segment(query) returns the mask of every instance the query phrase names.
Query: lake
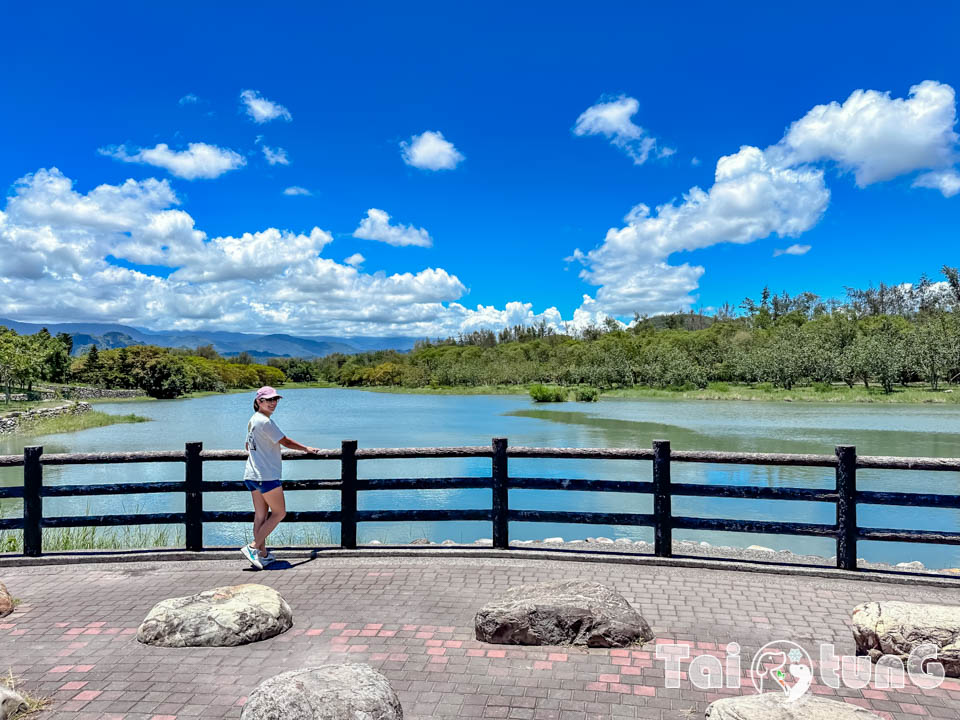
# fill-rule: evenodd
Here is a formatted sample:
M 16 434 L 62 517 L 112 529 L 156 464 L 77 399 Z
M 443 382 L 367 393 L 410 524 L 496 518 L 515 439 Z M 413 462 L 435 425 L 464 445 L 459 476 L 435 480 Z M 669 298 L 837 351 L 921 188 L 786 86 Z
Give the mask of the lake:
M 335 388 L 286 390 L 274 419 L 288 436 L 317 447 L 338 448 L 342 439 L 357 439 L 361 448 L 427 446 L 488 445 L 493 437 L 507 437 L 511 445 L 554 447 L 650 447 L 653 439 L 670 439 L 673 449 L 832 454 L 835 444 L 855 444 L 859 455 L 960 456 L 960 407 L 939 405 L 857 405 L 645 400 L 603 400 L 597 403 L 534 404 L 527 396 L 471 396 L 388 394 Z M 0 437 L 0 454 L 21 453 L 24 445 L 43 444 L 45 452 L 96 452 L 182 449 L 185 442 L 202 441 L 205 449 L 241 448 L 254 394 L 244 393 L 181 400 L 100 404 L 96 409 L 115 414 L 134 413 L 152 418 L 150 423 L 116 425 L 64 435 Z M 835 480 L 831 469 L 673 463 L 674 482 L 831 488 Z M 834 505 L 823 503 L 675 497 L 673 513 L 685 515 L 821 523 L 835 523 Z M 512 508 L 652 513 L 649 495 L 511 490 Z M 650 461 L 537 460 L 510 460 L 511 476 L 650 480 Z M 358 542 L 404 543 L 417 538 L 463 542 L 492 537 L 488 522 L 361 523 Z M 183 495 L 148 495 L 45 499 L 45 515 L 62 515 L 183 511 Z M 182 480 L 182 464 L 45 467 L 45 483 L 58 484 Z M 361 492 L 359 509 L 490 507 L 490 490 Z M 359 477 L 489 476 L 490 459 L 457 459 L 360 461 Z M 960 510 L 863 506 L 858 513 L 860 526 L 960 531 Z M 675 530 L 673 538 L 744 547 L 753 544 L 828 557 L 835 553 L 835 541 L 817 538 Z M 960 493 L 960 472 L 858 471 L 859 489 Z M 510 531 L 513 541 L 559 536 L 569 540 L 597 536 L 652 541 L 651 528 L 512 522 Z M 919 559 L 929 567 L 960 567 L 960 548 L 916 544 L 859 542 L 858 554 L 868 560 L 894 563 Z M 285 479 L 339 477 L 339 464 L 331 460 L 285 463 Z M 288 509 L 338 509 L 340 496 L 334 492 L 300 491 L 288 493 Z M 205 525 L 206 546 L 240 546 L 249 530 L 244 524 Z M 282 539 L 339 542 L 338 524 L 302 528 L 287 522 Z M 216 493 L 205 497 L 205 509 L 246 510 L 251 508 L 248 493 Z M 241 479 L 243 463 L 204 463 L 206 480 Z M 20 485 L 21 469 L 0 469 L 0 485 Z M 6 516 L 19 512 L 20 507 L 7 500 Z

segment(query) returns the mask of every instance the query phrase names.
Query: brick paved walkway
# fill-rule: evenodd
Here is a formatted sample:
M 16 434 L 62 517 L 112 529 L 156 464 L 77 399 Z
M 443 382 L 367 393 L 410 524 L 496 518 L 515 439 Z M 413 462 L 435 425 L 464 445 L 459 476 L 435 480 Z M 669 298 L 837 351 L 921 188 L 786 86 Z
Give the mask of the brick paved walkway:
M 160 720 L 239 717 L 244 700 L 258 682 L 286 670 L 331 662 L 363 661 L 385 673 L 400 695 L 406 718 L 528 718 L 570 720 L 593 718 L 702 719 L 707 704 L 717 696 L 695 689 L 682 672 L 680 689 L 666 689 L 664 663 L 655 657 L 655 642 L 630 650 L 488 646 L 473 639 L 473 616 L 479 605 L 512 584 L 580 576 L 615 586 L 649 620 L 658 640 L 688 643 L 697 652 L 716 652 L 733 640 L 741 645 L 745 675 L 755 650 L 772 640 L 793 640 L 814 654 L 821 642 L 834 642 L 838 653 L 854 655 L 849 613 L 858 602 L 883 599 L 960 604 L 958 589 L 704 569 L 523 559 L 328 557 L 279 563 L 281 569 L 252 573 L 238 555 L 236 561 L 214 561 L 96 564 L 0 568 L 0 578 L 21 602 L 14 615 L 0 620 L 0 669 L 23 677 L 27 692 L 52 697 L 51 709 L 39 716 L 74 719 Z M 134 639 L 137 626 L 156 601 L 220 586 L 255 581 L 278 589 L 294 610 L 295 628 L 278 638 L 237 648 L 168 649 L 143 646 Z M 833 690 L 819 683 L 813 690 L 871 708 L 886 718 L 960 718 L 960 682 L 949 680 L 940 689 L 920 691 L 909 684 L 904 690 Z M 747 679 L 745 688 L 726 692 L 755 692 Z

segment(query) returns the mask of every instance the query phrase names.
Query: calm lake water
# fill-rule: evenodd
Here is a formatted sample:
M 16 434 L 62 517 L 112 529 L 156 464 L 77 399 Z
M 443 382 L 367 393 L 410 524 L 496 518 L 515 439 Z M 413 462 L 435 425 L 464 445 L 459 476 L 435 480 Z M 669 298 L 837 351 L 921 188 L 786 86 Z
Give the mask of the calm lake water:
M 396 395 L 341 389 L 287 390 L 274 418 L 286 434 L 304 443 L 336 449 L 342 439 L 356 439 L 362 447 L 487 445 L 494 436 L 507 436 L 511 445 L 566 447 L 650 447 L 653 439 L 670 439 L 673 448 L 754 452 L 831 453 L 836 444 L 853 444 L 860 455 L 960 456 L 960 407 L 611 400 L 590 404 L 572 403 L 536 405 L 526 396 L 460 396 Z M 186 441 L 202 441 L 205 449 L 242 448 L 246 422 L 252 411 L 252 392 L 185 400 L 97 405 L 107 413 L 134 413 L 152 418 L 150 423 L 112 426 L 57 436 L 0 438 L 0 454 L 21 453 L 24 445 L 42 444 L 46 452 L 78 452 L 181 449 Z M 674 482 L 829 488 L 835 483 L 831 469 L 715 465 L 673 463 Z M 822 503 L 696 498 L 674 499 L 674 513 L 694 516 L 823 523 L 835 522 L 833 505 Z M 511 490 L 510 504 L 516 509 L 653 512 L 650 496 L 613 493 Z M 510 460 L 511 476 L 650 480 L 651 463 L 643 461 Z M 406 542 L 418 538 L 467 542 L 492 536 L 487 522 L 449 523 L 362 523 L 358 541 Z M 45 483 L 60 484 L 176 480 L 184 477 L 181 464 L 46 467 Z M 45 515 L 183 511 L 183 495 L 143 495 L 118 497 L 54 498 L 45 500 Z M 490 507 L 488 490 L 361 492 L 359 509 Z M 490 459 L 360 461 L 360 477 L 489 476 Z M 861 507 L 860 526 L 960 531 L 960 510 Z M 860 489 L 960 493 L 960 473 L 858 471 Z M 733 546 L 759 545 L 827 556 L 835 554 L 835 542 L 826 539 L 752 534 L 676 531 L 673 537 Z M 895 562 L 920 560 L 930 567 L 960 567 L 960 548 L 896 543 L 860 542 L 858 555 L 872 561 Z M 597 536 L 652 541 L 650 528 L 529 523 L 512 523 L 512 540 L 561 536 L 568 540 Z M 339 477 L 339 463 L 332 461 L 286 462 L 286 479 Z M 338 509 L 338 493 L 300 490 L 287 494 L 289 509 Z M 288 523 L 280 539 L 339 542 L 338 525 L 303 527 Z M 205 527 L 206 545 L 241 545 L 247 532 L 246 525 L 214 524 Z M 206 509 L 245 510 L 251 507 L 247 493 L 216 493 L 205 497 Z M 242 463 L 204 463 L 205 479 L 241 479 Z M 0 469 L 0 486 L 21 484 L 21 469 Z M 5 514 L 19 513 L 19 507 L 7 500 Z

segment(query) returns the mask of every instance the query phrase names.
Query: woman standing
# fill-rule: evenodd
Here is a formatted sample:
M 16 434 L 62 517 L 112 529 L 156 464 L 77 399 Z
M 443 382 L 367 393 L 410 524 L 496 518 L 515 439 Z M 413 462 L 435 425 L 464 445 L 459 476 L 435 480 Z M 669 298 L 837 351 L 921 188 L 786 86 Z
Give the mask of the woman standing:
M 243 482 L 251 490 L 255 513 L 253 542 L 240 548 L 242 553 L 255 568 L 261 569 L 276 559 L 266 548 L 266 539 L 282 520 L 286 513 L 281 477 L 281 446 L 314 454 L 320 453 L 318 449 L 306 446 L 285 436 L 271 417 L 276 410 L 280 396 L 273 387 L 265 386 L 257 390 L 253 404 L 254 412 L 248 423 L 245 447 L 248 453 Z

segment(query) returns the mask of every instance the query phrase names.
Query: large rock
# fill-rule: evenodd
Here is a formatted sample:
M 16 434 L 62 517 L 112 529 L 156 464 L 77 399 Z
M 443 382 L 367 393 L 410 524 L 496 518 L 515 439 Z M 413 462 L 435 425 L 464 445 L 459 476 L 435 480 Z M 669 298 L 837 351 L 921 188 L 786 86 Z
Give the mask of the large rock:
M 792 702 L 786 702 L 786 695 L 778 692 L 724 698 L 713 702 L 706 709 L 705 718 L 712 720 L 882 720 L 879 716 L 861 707 L 846 702 L 831 700 L 818 695 L 806 694 Z
M 577 580 L 570 580 L 517 586 L 509 589 L 501 598 L 486 605 L 475 616 L 476 639 L 490 643 L 531 645 L 585 645 L 593 647 L 621 647 L 648 641 L 654 636 L 647 622 L 621 595 L 606 586 L 593 582 Z
M 898 656 L 906 664 L 911 651 L 921 644 L 932 643 L 939 648 L 938 662 L 942 663 L 946 676 L 960 677 L 960 606 L 951 606 L 890 601 L 886 602 L 870 602 L 857 606 L 853 612 L 854 637 L 859 655 L 869 655 L 874 663 L 884 654 Z
M 12 613 L 15 606 L 13 598 L 8 591 L 4 584 L 0 581 L 0 617 L 3 617 Z
M 137 638 L 141 643 L 169 647 L 206 647 L 235 646 L 269 638 L 285 632 L 292 626 L 292 610 L 276 590 L 260 584 L 243 584 L 217 588 L 190 596 L 164 600 L 153 608 L 138 629 Z
M 19 712 L 27 712 L 28 706 L 23 697 L 14 691 L 0 684 L 0 720 L 7 720 Z
M 261 683 L 256 687 L 243 706 L 240 720 L 402 720 L 403 714 L 398 697 L 385 677 L 366 664 L 342 664 L 306 668 L 282 673 Z

